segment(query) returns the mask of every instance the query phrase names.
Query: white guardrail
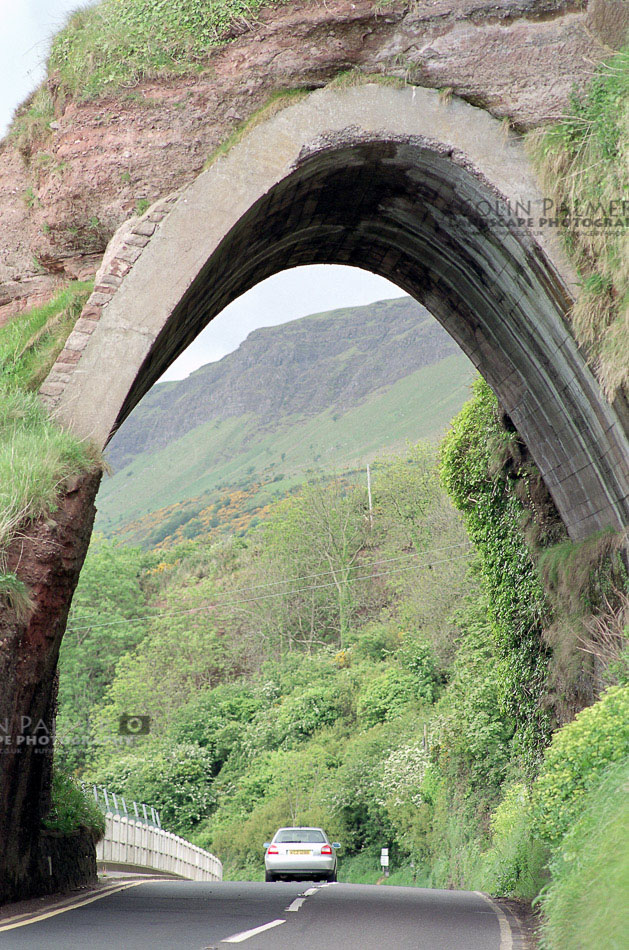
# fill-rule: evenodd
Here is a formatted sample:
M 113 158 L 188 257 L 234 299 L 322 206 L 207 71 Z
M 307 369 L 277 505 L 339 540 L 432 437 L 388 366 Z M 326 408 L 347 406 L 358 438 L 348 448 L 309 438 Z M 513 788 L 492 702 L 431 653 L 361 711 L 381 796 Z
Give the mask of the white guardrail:
M 96 803 L 104 814 L 117 814 L 128 818 L 133 816 L 136 821 L 161 828 L 161 822 L 159 812 L 152 806 L 134 801 L 127 802 L 124 796 L 112 792 L 102 786 L 91 785 L 91 789 Z M 86 786 L 82 783 L 83 793 L 88 794 Z
M 96 847 L 97 862 L 105 866 L 135 870 L 151 870 L 176 875 L 189 880 L 202 881 L 222 881 L 222 862 L 210 853 L 169 832 L 117 814 L 106 813 L 106 834 Z

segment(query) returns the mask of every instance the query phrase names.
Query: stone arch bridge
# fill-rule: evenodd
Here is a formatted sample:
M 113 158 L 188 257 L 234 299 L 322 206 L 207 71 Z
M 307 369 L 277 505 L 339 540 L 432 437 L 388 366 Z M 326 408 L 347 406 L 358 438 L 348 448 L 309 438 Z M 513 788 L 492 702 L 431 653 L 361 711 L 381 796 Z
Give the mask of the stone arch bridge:
M 219 311 L 247 289 L 280 270 L 304 264 L 331 263 L 360 266 L 393 281 L 425 305 L 449 331 L 491 385 L 528 446 L 572 538 L 582 539 L 607 526 L 620 528 L 629 520 L 628 441 L 619 419 L 602 395 L 563 318 L 573 302 L 575 279 L 560 247 L 550 205 L 539 192 L 520 142 L 486 112 L 426 89 L 367 83 L 346 88 L 319 90 L 261 124 L 187 187 L 126 224 L 114 236 L 97 277 L 95 290 L 42 388 L 41 395 L 58 421 L 101 448 L 157 379 Z
M 239 294 L 281 269 L 312 263 L 339 263 L 365 268 L 388 278 L 422 302 L 448 330 L 488 380 L 528 446 L 572 538 L 580 540 L 605 527 L 623 529 L 629 521 L 629 441 L 618 411 L 606 401 L 565 320 L 577 286 L 520 140 L 485 111 L 427 89 L 382 83 L 368 83 L 315 91 L 260 124 L 191 183 L 120 227 L 106 252 L 93 293 L 40 392 L 50 411 L 64 425 L 101 448 L 153 383 L 214 316 Z M 10 552 L 10 566 L 32 587 L 37 607 L 28 622 L 5 616 L 0 627 L 7 648 L 0 664 L 6 688 L 0 703 L 0 715 L 50 718 L 57 656 L 71 599 L 89 540 L 100 474 L 95 473 L 66 486 L 66 495 L 55 517 L 36 524 Z M 4 756 L 0 768 L 0 865 L 8 869 L 4 894 L 13 894 L 28 876 L 37 844 L 37 823 L 32 816 L 46 773 L 42 757 L 27 749 L 22 756 Z

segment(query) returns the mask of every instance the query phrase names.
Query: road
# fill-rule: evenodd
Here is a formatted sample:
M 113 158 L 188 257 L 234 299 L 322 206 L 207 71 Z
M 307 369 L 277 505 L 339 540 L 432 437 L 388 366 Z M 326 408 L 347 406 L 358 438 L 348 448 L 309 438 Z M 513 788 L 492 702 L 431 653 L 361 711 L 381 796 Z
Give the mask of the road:
M 53 950 L 227 950 L 239 944 L 246 950 L 458 950 L 519 950 L 522 946 L 514 921 L 485 896 L 471 892 L 366 885 L 290 883 L 205 883 L 165 880 L 126 885 L 124 889 L 57 914 L 7 930 L 0 926 L 0 950 L 32 950 L 38 948 Z

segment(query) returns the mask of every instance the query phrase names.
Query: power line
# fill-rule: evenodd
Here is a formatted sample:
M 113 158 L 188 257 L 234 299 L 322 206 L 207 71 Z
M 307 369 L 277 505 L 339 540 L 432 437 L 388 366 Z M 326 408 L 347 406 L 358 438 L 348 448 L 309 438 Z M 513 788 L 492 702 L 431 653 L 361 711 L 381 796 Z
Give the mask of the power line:
M 337 586 L 335 581 L 322 584 L 308 585 L 287 590 L 271 592 L 255 597 L 203 605 L 182 610 L 168 611 L 139 617 L 75 627 L 68 627 L 68 632 L 79 632 L 83 630 L 130 624 L 166 616 L 178 616 L 192 614 L 207 610 L 212 610 L 292 595 L 303 592 L 329 588 Z M 347 583 L 378 578 L 420 569 L 427 563 L 429 567 L 445 563 L 461 560 L 468 556 L 466 552 L 456 557 L 446 558 L 435 561 L 431 559 L 425 562 L 391 570 L 348 578 Z M 296 578 L 289 580 L 272 582 L 268 584 L 235 589 L 234 593 L 245 592 L 284 583 L 289 583 L 310 577 L 321 576 L 332 573 L 332 571 L 327 571 L 317 575 L 306 575 L 302 578 Z M 460 546 L 467 542 L 461 542 L 435 551 L 446 550 Z M 406 557 L 419 557 L 419 553 L 387 560 L 394 561 Z M 386 563 L 387 559 L 373 563 Z
M 365 567 L 370 566 L 374 566 L 422 556 L 428 556 L 435 553 L 439 553 L 461 547 L 465 545 L 469 545 L 469 541 L 461 541 L 439 548 L 435 548 L 430 552 L 414 552 L 389 558 L 377 558 L 370 562 L 361 562 L 361 566 Z M 297 583 L 314 578 L 322 577 L 330 575 L 334 575 L 336 571 L 333 567 L 330 570 L 273 581 L 241 588 L 234 589 L 231 593 L 238 593 L 270 587 L 277 586 L 281 584 Z M 340 570 L 337 566 L 336 570 Z
M 292 577 L 234 589 L 231 593 L 243 593 L 255 590 L 278 586 L 282 584 L 296 583 L 315 578 L 327 576 L 335 573 L 334 568 L 330 570 Z M 155 615 L 146 615 L 141 617 L 124 619 L 98 624 L 91 624 L 81 627 L 68 627 L 68 630 L 74 630 L 78 631 L 95 627 L 116 625 L 127 622 L 136 622 L 150 619 Z M 426 552 L 410 552 L 410 553 L 389 558 L 377 558 L 369 563 L 373 566 L 405 559 L 426 556 Z M 469 541 L 465 540 L 431 550 L 430 554 L 438 553 L 467 545 Z M 290 591 L 278 592 L 284 594 L 291 593 Z
M 329 570 L 272 581 L 246 587 L 233 589 L 232 593 L 237 593 L 291 583 L 296 583 L 314 578 L 326 576 L 335 574 L 335 568 Z M 370 562 L 373 565 L 377 565 L 394 562 L 405 559 L 425 556 L 427 552 L 412 552 L 389 558 L 377 558 Z M 468 541 L 461 541 L 439 548 L 432 549 L 431 553 L 437 553 L 470 544 Z M 363 566 L 368 566 L 368 563 L 362 562 Z
M 275 592 L 252 598 L 229 602 L 221 602 L 204 607 L 192 608 L 182 613 L 192 613 L 204 609 L 214 609 L 246 603 L 256 602 L 262 600 L 289 595 L 306 591 L 328 588 L 337 586 L 335 582 L 330 582 L 323 584 L 311 585 L 286 591 Z M 348 578 L 347 583 L 363 580 L 368 580 L 400 573 L 421 569 L 425 564 L 416 564 L 410 566 L 382 572 Z M 435 565 L 460 560 L 467 556 L 462 554 L 457 557 L 443 559 L 439 561 L 430 561 L 428 565 L 431 569 Z

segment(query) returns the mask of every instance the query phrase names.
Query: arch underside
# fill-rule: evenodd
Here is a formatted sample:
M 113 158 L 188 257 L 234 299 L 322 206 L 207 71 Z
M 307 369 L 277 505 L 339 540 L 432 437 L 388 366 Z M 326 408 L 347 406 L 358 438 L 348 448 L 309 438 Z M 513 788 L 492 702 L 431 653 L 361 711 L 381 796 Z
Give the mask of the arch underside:
M 571 303 L 565 287 L 529 234 L 520 227 L 493 189 L 454 158 L 451 150 L 437 151 L 418 140 L 370 139 L 320 147 L 301 154 L 294 170 L 259 198 L 230 230 L 191 283 L 156 338 L 133 383 L 116 419 L 115 429 L 170 364 L 227 304 L 257 283 L 279 271 L 299 265 L 329 263 L 361 267 L 389 279 L 426 306 L 454 338 L 490 384 L 528 446 L 573 538 L 585 537 L 608 525 L 618 528 L 628 524 L 626 440 L 564 324 L 564 316 Z

